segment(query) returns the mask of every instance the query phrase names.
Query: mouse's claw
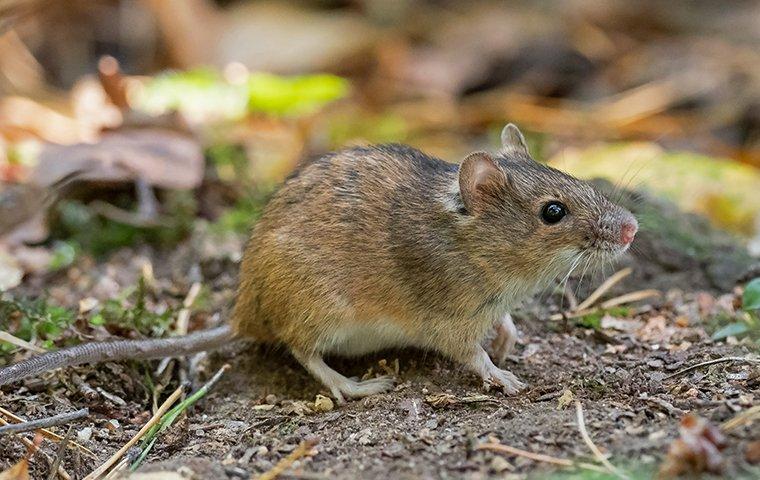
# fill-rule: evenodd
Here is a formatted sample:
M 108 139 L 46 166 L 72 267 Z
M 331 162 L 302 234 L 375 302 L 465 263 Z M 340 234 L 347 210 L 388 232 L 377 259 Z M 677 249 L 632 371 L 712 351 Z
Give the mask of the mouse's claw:
M 493 387 L 500 388 L 506 395 L 513 395 L 524 389 L 527 386 L 522 382 L 513 374 L 507 370 L 497 369 L 492 372 L 488 378 L 484 378 L 484 389 L 489 390 Z

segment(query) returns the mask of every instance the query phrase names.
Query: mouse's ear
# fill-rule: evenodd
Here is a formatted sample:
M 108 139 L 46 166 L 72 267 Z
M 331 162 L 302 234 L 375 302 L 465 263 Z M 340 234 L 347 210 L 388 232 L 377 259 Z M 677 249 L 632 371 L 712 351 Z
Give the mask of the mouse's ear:
M 465 207 L 470 213 L 476 213 L 482 209 L 483 205 L 490 200 L 497 199 L 507 182 L 507 176 L 498 163 L 491 155 L 485 152 L 476 152 L 467 156 L 462 162 L 459 169 L 459 182 L 460 194 Z
M 502 148 L 504 152 L 515 151 L 530 157 L 527 145 L 524 137 L 518 128 L 518 127 L 511 123 L 509 123 L 502 129 L 501 136 Z

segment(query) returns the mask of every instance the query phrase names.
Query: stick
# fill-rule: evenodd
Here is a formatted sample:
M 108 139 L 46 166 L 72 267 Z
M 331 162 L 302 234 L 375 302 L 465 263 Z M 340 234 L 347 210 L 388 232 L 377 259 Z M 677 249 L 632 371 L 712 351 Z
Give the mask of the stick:
M 311 450 L 317 443 L 317 439 L 307 439 L 300 444 L 296 449 L 287 456 L 281 460 L 272 468 L 268 471 L 257 477 L 257 480 L 273 480 L 276 478 L 286 470 L 296 461 L 302 457 L 310 454 Z
M 9 333 L 4 331 L 0 331 L 0 340 L 14 345 L 21 348 L 38 353 L 44 353 L 46 350 L 17 337 L 14 336 Z
M 575 403 L 576 409 L 578 426 L 582 437 L 584 441 L 595 457 L 601 464 L 605 466 L 610 473 L 622 479 L 626 479 L 629 478 L 611 464 L 599 449 L 593 442 L 586 428 L 584 419 L 582 405 L 577 399 Z
M 565 319 L 576 318 L 599 312 L 611 307 L 642 300 L 648 298 L 658 297 L 661 294 L 658 290 L 650 289 L 633 292 L 616 297 L 613 298 L 604 302 L 598 307 L 583 310 L 579 310 L 554 314 L 549 317 L 549 321 L 559 321 Z
M 745 424 L 747 424 L 759 419 L 760 419 L 760 405 L 756 405 L 740 413 L 731 419 L 725 422 L 721 425 L 721 429 L 726 432 L 727 432 Z
M 558 458 L 542 454 L 535 453 L 502 444 L 494 443 L 484 443 L 476 446 L 474 450 L 487 450 L 511 454 L 524 457 L 536 461 L 569 467 L 575 466 L 573 461 L 566 459 Z
M 628 267 L 617 272 L 604 281 L 599 287 L 582 302 L 578 306 L 575 310 L 584 310 L 592 306 L 604 294 L 623 279 L 632 273 L 632 269 Z
M 53 465 L 50 470 L 50 473 L 47 480 L 54 480 L 61 463 L 63 456 L 64 455 L 70 439 L 73 432 L 73 426 L 69 426 L 66 434 L 58 449 Z
M 717 359 L 716 359 L 699 363 L 688 367 L 678 371 L 670 375 L 665 377 L 664 380 L 668 380 L 669 379 L 702 367 L 725 362 L 732 362 L 755 363 L 760 363 L 760 360 L 741 357 L 722 357 Z
M 17 437 L 27 448 L 31 452 L 35 453 L 39 450 L 35 443 L 22 436 Z M 70 475 L 60 465 L 57 470 L 59 476 L 60 476 L 66 480 L 71 480 Z M 48 463 L 50 466 L 52 463 L 42 450 L 40 453 Z M 9 423 L 0 417 L 0 425 L 8 425 Z
M 53 442 L 59 442 L 63 441 L 63 437 L 49 430 L 43 428 L 38 431 L 44 437 Z M 0 408 L 0 414 L 2 414 L 16 423 L 26 422 L 26 420 L 1 407 Z M 70 443 L 72 447 L 75 447 L 87 454 L 92 458 L 97 458 L 94 452 L 80 444 L 72 441 Z M 0 423 L 0 425 L 5 425 L 9 422 L 4 423 Z
M 183 307 L 178 314 L 177 320 L 176 329 L 178 335 L 186 335 L 188 332 L 188 327 L 191 310 L 190 310 L 197 297 L 201 290 L 202 286 L 200 282 L 193 282 L 187 295 L 183 302 Z
M 84 480 L 93 480 L 99 478 L 131 448 L 135 444 L 139 441 L 141 437 L 157 423 L 158 423 L 162 416 L 184 392 L 184 385 L 181 385 L 166 399 L 153 416 L 140 430 L 136 435 L 99 467 L 85 477 Z
M 29 421 L 21 423 L 11 424 L 0 427 L 0 435 L 25 432 L 64 424 L 80 420 L 89 416 L 89 410 L 85 408 L 76 411 L 57 415 L 41 419 Z

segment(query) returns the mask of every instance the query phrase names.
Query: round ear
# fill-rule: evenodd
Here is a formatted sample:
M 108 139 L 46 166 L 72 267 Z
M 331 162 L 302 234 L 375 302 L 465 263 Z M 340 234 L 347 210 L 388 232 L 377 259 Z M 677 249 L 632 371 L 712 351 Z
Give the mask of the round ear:
M 518 127 L 511 123 L 509 123 L 502 130 L 501 135 L 502 147 L 504 151 L 516 151 L 525 155 L 530 156 L 525 139 Z
M 486 152 L 476 152 L 467 156 L 462 162 L 459 169 L 459 185 L 461 198 L 467 211 L 473 213 L 478 213 L 489 200 L 497 197 L 499 192 L 503 189 L 507 182 L 507 176 L 494 158 Z

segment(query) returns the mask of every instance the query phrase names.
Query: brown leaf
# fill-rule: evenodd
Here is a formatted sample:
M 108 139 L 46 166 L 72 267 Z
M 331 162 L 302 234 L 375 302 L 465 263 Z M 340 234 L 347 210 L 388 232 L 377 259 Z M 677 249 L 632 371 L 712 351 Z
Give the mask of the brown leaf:
M 22 459 L 17 463 L 9 469 L 4 471 L 5 472 L 0 472 L 0 480 L 29 480 L 30 478 L 28 471 L 28 463 L 27 459 Z
M 752 464 L 756 464 L 760 463 L 760 440 L 756 440 L 749 443 L 746 447 L 744 452 L 746 461 Z
M 666 458 L 659 471 L 659 478 L 672 478 L 685 473 L 699 474 L 703 472 L 720 473 L 725 463 L 720 452 L 725 446 L 725 439 L 720 430 L 703 419 L 692 414 L 688 414 L 682 418 L 679 429 L 680 435 L 671 445 Z
M 38 163 L 31 176 L 31 181 L 38 185 L 48 185 L 76 170 L 85 170 L 81 180 L 108 182 L 130 182 L 139 178 L 154 186 L 172 189 L 192 189 L 199 185 L 203 177 L 204 158 L 200 144 L 194 139 L 182 134 L 166 130 L 152 129 L 136 129 L 105 134 L 97 143 L 89 144 L 62 145 L 50 143 L 44 144 L 38 159 Z

